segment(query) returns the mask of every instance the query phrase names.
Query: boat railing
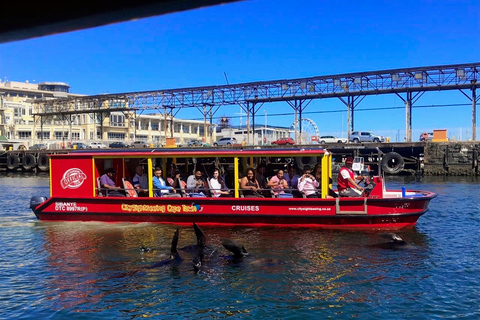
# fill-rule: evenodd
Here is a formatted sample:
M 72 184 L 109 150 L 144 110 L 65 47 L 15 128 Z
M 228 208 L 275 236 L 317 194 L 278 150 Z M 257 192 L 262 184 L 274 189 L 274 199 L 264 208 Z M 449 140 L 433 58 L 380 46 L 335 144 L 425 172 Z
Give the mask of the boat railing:
M 294 188 L 283 189 L 283 192 L 279 191 L 277 195 L 274 194 L 274 190 L 270 188 L 260 188 L 252 195 L 247 195 L 247 197 L 280 198 L 306 198 L 305 194 Z M 123 185 L 122 191 L 124 192 L 126 197 L 148 197 L 148 190 L 134 188 L 130 181 L 126 179 L 122 179 Z M 181 187 L 179 188 L 171 188 L 176 191 L 173 193 L 166 193 L 161 196 L 174 197 L 197 197 L 202 195 L 206 197 L 214 197 L 209 188 L 206 193 L 200 193 L 190 192 Z M 97 178 L 97 183 L 96 192 L 98 197 L 107 197 L 108 188 L 101 187 L 100 178 Z M 246 193 L 250 192 L 253 190 L 239 188 L 239 197 L 242 198 L 246 197 Z M 153 188 L 153 197 L 160 197 L 158 195 L 161 189 Z M 235 189 L 227 188 L 231 195 L 234 195 Z

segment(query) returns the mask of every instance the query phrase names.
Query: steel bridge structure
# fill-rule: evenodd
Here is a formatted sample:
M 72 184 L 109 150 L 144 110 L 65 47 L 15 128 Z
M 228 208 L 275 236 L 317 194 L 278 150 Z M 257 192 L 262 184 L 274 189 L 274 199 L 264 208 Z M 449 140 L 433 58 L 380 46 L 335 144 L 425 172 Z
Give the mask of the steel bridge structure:
M 207 119 L 212 124 L 213 116 L 220 108 L 235 105 L 240 106 L 247 114 L 247 127 L 255 127 L 255 115 L 266 103 L 285 101 L 295 112 L 295 121 L 301 121 L 303 112 L 314 99 L 338 98 L 342 101 L 348 112 L 348 136 L 354 129 L 355 109 L 366 96 L 375 95 L 396 94 L 405 103 L 405 114 L 406 142 L 412 142 L 412 107 L 426 91 L 458 90 L 472 103 L 472 140 L 476 140 L 476 105 L 479 100 L 476 91 L 480 84 L 479 79 L 480 63 L 461 64 L 397 69 L 351 73 L 304 78 L 279 80 L 212 86 L 99 95 L 50 100 L 36 101 L 35 116 L 40 118 L 67 113 L 106 113 L 128 109 L 142 112 L 146 110 L 158 110 L 172 118 L 183 108 L 195 108 L 203 115 L 206 127 Z

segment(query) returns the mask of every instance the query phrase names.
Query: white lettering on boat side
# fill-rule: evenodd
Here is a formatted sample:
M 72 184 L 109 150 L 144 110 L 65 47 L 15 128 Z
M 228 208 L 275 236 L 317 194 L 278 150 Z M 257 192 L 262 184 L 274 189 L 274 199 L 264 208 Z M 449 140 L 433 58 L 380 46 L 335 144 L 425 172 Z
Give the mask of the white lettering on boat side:
M 85 173 L 81 170 L 77 168 L 71 168 L 65 172 L 62 179 L 60 183 L 63 189 L 76 189 L 80 187 L 86 179 L 87 177 Z
M 238 205 L 234 205 L 232 206 L 231 207 L 232 211 L 259 211 L 259 206 L 250 206 Z
M 88 208 L 84 206 L 77 206 L 77 203 L 75 202 L 55 202 L 55 211 L 74 212 L 87 212 L 88 210 Z

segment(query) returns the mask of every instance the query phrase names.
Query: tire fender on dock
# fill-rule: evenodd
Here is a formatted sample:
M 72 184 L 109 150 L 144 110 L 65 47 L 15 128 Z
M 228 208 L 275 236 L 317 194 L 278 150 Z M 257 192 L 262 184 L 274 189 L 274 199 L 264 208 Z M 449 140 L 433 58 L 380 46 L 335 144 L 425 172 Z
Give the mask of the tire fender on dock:
M 14 170 L 14 169 L 18 168 L 19 164 L 19 158 L 17 154 L 9 154 L 7 157 L 7 168 L 10 170 Z
M 27 153 L 25 154 L 24 155 L 22 161 L 22 165 L 25 170 L 27 170 L 27 171 L 32 169 L 35 168 L 36 164 L 36 159 L 34 155 Z
M 48 171 L 49 169 L 49 160 L 47 155 L 45 154 L 41 154 L 38 156 L 37 165 L 39 170 L 42 171 Z
M 402 156 L 398 153 L 394 152 L 390 152 L 385 155 L 384 155 L 382 159 L 381 166 L 383 171 L 390 174 L 394 174 L 398 173 L 404 169 L 404 160 Z
M 298 168 L 303 171 L 304 167 L 307 166 L 308 166 L 313 170 L 314 167 L 317 163 L 317 157 L 313 157 L 297 157 L 296 159 L 296 163 Z

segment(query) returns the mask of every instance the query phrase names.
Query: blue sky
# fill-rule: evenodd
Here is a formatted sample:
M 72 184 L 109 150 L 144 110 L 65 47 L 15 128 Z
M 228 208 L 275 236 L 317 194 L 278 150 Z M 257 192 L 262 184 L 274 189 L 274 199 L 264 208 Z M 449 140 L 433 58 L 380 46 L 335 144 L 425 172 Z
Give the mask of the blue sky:
M 245 1 L 155 17 L 90 29 L 0 45 L 0 78 L 15 81 L 61 81 L 69 83 L 72 92 L 86 94 L 112 93 L 225 84 L 224 71 L 230 83 L 296 78 L 371 70 L 476 62 L 480 61 L 480 4 L 476 1 L 280 1 Z M 402 107 L 403 103 L 395 94 L 365 98 L 359 106 L 355 118 L 355 128 L 359 130 L 372 130 L 376 132 L 405 130 L 405 112 L 403 108 L 383 111 L 361 111 L 362 108 L 389 107 Z M 471 107 L 467 105 L 447 108 L 416 108 L 413 112 L 413 128 L 417 130 L 462 127 L 471 128 Z M 346 131 L 346 107 L 337 99 L 313 101 L 305 112 L 336 110 L 340 112 L 307 114 L 317 125 L 322 133 Z M 417 102 L 418 106 L 436 104 L 466 104 L 470 103 L 460 92 L 427 93 Z M 294 116 L 274 116 L 275 113 L 287 113 L 293 111 L 285 104 L 264 104 L 269 124 L 290 126 Z M 240 107 L 229 106 L 221 109 L 216 115 L 239 116 Z M 193 119 L 202 116 L 188 112 L 179 112 L 178 117 Z M 256 123 L 264 123 L 264 113 L 261 109 Z

